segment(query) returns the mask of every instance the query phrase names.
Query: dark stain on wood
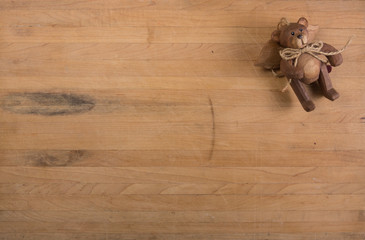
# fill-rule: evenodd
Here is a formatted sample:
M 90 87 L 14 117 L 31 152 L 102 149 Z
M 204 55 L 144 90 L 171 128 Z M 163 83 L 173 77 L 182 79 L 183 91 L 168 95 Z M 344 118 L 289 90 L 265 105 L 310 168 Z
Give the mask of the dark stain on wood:
M 365 222 L 365 211 L 363 210 L 361 211 L 359 211 L 358 221 L 363 222 Z
M 154 28 L 150 27 L 148 27 L 148 32 L 147 41 L 150 45 L 154 40 L 155 36 L 155 32 Z
M 34 166 L 45 167 L 62 167 L 69 166 L 83 159 L 85 156 L 87 152 L 83 150 L 75 150 L 67 151 L 69 150 L 65 151 L 42 151 L 36 154 L 29 156 L 30 165 Z
M 22 114 L 29 114 L 51 116 L 60 115 L 64 115 L 77 114 L 87 112 L 93 109 L 95 105 L 95 100 L 88 96 L 74 94 L 60 93 L 49 93 L 37 92 L 35 93 L 13 93 L 5 96 L 1 102 L 1 107 L 5 110 L 13 113 Z

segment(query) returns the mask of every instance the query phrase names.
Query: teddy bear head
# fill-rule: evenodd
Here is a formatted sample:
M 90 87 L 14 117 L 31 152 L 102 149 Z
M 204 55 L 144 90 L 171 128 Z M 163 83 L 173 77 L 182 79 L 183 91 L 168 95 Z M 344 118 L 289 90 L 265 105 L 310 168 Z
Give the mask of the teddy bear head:
M 295 23 L 291 23 L 283 22 L 279 23 L 278 28 L 278 30 L 275 30 L 272 34 L 272 40 L 278 43 L 283 47 L 288 48 L 292 48 L 299 49 L 304 47 L 309 43 L 308 41 L 309 37 L 307 28 L 308 26 L 308 22 L 306 18 L 302 17 L 297 21 L 299 22 Z

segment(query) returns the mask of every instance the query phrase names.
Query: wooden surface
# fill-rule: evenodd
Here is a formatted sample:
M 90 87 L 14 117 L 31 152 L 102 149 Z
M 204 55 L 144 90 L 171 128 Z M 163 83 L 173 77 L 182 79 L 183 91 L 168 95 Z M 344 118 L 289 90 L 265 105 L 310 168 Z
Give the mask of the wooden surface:
M 0 0 L 0 239 L 68 239 L 220 240 L 365 240 L 365 1 L 325 1 L 211 0 L 109 0 L 74 1 L 70 0 Z M 286 79 L 275 79 L 271 73 L 252 65 L 263 45 L 268 39 L 283 15 L 293 22 L 303 15 L 313 24 L 320 25 L 319 39 L 341 48 L 352 34 L 356 37 L 344 53 L 344 63 L 330 74 L 335 87 L 342 96 L 334 102 L 324 99 L 315 86 L 311 94 L 317 107 L 314 112 L 305 113 L 292 91 L 280 93 Z

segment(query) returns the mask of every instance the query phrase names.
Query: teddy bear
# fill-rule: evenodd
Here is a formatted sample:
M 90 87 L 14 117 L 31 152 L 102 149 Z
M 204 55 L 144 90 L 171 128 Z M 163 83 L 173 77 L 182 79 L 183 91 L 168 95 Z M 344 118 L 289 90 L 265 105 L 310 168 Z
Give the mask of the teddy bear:
M 280 68 L 280 72 L 287 77 L 289 83 L 305 111 L 309 112 L 314 110 L 315 106 L 313 102 L 306 91 L 305 84 L 309 85 L 317 81 L 325 97 L 333 101 L 339 97 L 339 93 L 333 88 L 329 73 L 333 67 L 341 65 L 343 60 L 341 53 L 344 49 L 339 51 L 329 44 L 321 42 L 312 42 L 318 29 L 317 27 L 309 26 L 306 18 L 302 17 L 295 23 L 289 23 L 283 20 L 279 23 L 278 28 L 272 34 L 271 39 L 262 50 L 260 56 L 267 55 L 263 62 L 256 62 L 256 65 L 260 65 L 268 69 Z

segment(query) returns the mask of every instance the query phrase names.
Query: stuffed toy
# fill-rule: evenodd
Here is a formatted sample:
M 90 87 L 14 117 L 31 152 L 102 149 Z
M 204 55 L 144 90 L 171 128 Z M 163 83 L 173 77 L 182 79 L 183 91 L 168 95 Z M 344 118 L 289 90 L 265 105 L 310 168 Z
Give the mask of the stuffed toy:
M 317 81 L 325 97 L 333 101 L 339 97 L 339 93 L 333 88 L 329 73 L 333 67 L 339 66 L 343 62 L 341 52 L 345 50 L 351 39 L 342 50 L 338 50 L 326 43 L 313 41 L 318 30 L 318 26 L 309 26 L 306 18 L 302 17 L 295 23 L 289 23 L 283 18 L 279 23 L 277 29 L 272 34 L 271 39 L 263 48 L 255 65 L 265 67 L 263 68 L 274 70 L 280 69 L 281 74 L 287 77 L 288 81 L 302 106 L 308 112 L 314 110 L 315 106 L 306 91 L 305 84 L 311 84 Z

